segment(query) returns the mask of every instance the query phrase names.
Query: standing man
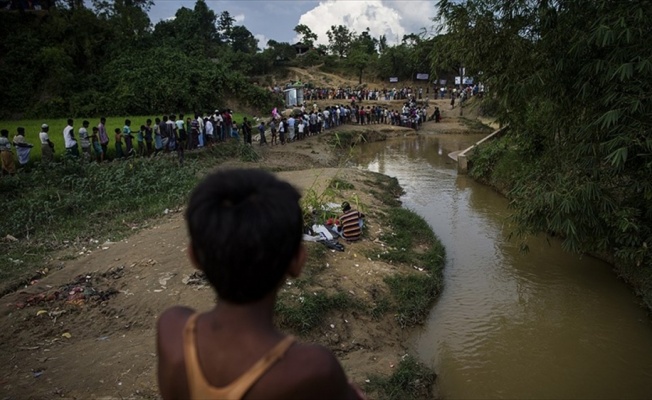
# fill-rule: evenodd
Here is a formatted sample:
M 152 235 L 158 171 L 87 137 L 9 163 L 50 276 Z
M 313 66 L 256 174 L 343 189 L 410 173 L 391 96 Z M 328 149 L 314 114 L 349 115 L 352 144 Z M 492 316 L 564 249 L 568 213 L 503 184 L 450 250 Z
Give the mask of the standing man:
M 261 120 L 259 125 L 258 128 L 260 135 L 260 145 L 267 144 L 267 143 L 265 135 L 265 125 L 263 121 Z
M 250 123 L 247 119 L 247 117 L 244 117 L 242 127 L 243 135 L 245 144 L 252 144 L 252 127 Z
M 64 144 L 66 151 L 67 155 L 75 158 L 79 157 L 79 151 L 78 147 L 77 142 L 74 136 L 73 119 L 67 119 L 67 126 L 63 129 Z
M 204 147 L 205 143 L 204 133 L 205 131 L 205 124 L 204 120 L 201 116 L 201 115 L 196 113 L 195 116 L 195 120 L 197 121 L 198 127 L 198 147 L 200 148 Z
M 233 124 L 233 120 L 232 113 L 230 109 L 227 109 L 224 114 L 224 120 L 223 129 L 224 131 L 223 136 L 224 138 L 229 137 L 234 137 L 232 128 Z
M 151 119 L 147 119 L 144 134 L 144 138 L 146 146 L 146 153 L 149 157 L 152 153 L 153 147 L 152 149 L 153 134 L 152 121 Z
M 11 144 L 8 138 L 9 131 L 3 128 L 0 132 L 0 155 L 1 169 L 2 175 L 8 174 L 10 175 L 14 175 L 16 171 L 14 159 L 13 154 L 11 150 Z
M 126 156 L 129 157 L 135 154 L 135 152 L 133 148 L 133 138 L 134 138 L 130 125 L 131 125 L 131 121 L 129 119 L 125 119 L 125 124 L 123 128 L 123 136 L 125 140 L 126 148 Z
M 214 132 L 213 119 L 212 117 L 207 119 L 205 123 L 206 144 L 207 146 L 211 146 L 214 141 Z
M 99 141 L 102 148 L 103 153 L 106 157 L 108 154 L 107 152 L 108 148 L 109 140 L 110 140 L 106 130 L 105 123 L 106 125 L 106 119 L 107 118 L 103 117 L 100 120 L 100 124 L 98 125 L 98 129 Z
M 27 165 L 29 161 L 31 149 L 32 149 L 33 145 L 26 142 L 25 139 L 25 130 L 22 126 L 17 128 L 17 133 L 13 139 L 13 143 L 16 148 L 19 164 L 20 167 L 23 167 Z
M 290 116 L 287 121 L 288 123 L 288 141 L 294 141 L 295 137 L 295 123 L 296 121 L 293 115 L 290 115 Z
M 163 115 L 162 120 L 159 124 L 159 132 L 161 139 L 161 148 L 165 154 L 169 151 L 169 132 L 168 115 Z
M 83 122 L 83 126 L 79 129 L 78 133 L 79 133 L 80 144 L 82 151 L 83 156 L 85 160 L 91 160 L 92 156 L 91 155 L 91 143 L 88 131 L 87 129 L 89 125 L 89 121 L 85 120 Z
M 50 163 L 54 161 L 54 145 L 49 139 L 49 126 L 44 123 L 41 127 L 41 132 L 39 133 L 39 137 L 41 145 L 41 163 Z

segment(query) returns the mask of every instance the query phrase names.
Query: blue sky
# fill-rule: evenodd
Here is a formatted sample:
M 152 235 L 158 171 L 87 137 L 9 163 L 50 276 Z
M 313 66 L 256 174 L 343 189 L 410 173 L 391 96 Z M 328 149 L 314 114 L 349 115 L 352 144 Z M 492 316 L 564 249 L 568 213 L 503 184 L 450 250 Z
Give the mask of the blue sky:
M 390 44 L 398 43 L 404 34 L 420 32 L 424 28 L 430 29 L 435 23 L 431 20 L 436 14 L 435 1 L 413 0 L 331 0 L 313 1 L 291 0 L 239 0 L 235 1 L 219 0 L 206 0 L 207 5 L 218 14 L 225 10 L 229 12 L 239 24 L 245 25 L 259 40 L 259 47 L 263 48 L 269 38 L 282 42 L 294 42 L 297 38 L 293 30 L 296 25 L 302 23 L 308 25 L 318 36 L 318 43 L 327 44 L 326 31 L 333 25 L 343 24 L 359 33 L 369 27 L 372 36 L 377 37 L 385 33 Z M 149 12 L 152 23 L 172 17 L 180 7 L 194 8 L 195 1 L 155 0 L 155 4 Z

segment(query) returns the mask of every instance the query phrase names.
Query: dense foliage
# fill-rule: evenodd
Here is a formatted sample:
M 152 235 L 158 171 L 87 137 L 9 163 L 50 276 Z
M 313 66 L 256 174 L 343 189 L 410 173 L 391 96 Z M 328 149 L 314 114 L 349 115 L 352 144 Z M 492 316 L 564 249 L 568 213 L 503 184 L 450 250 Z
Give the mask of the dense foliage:
M 588 1 L 568 0 L 528 1 L 470 0 L 459 2 L 439 1 L 440 14 L 448 32 L 444 57 L 460 61 L 471 75 L 482 73 L 483 79 L 500 105 L 500 119 L 510 124 L 510 134 L 476 161 L 476 174 L 488 176 L 502 166 L 501 176 L 507 176 L 506 165 L 512 165 L 509 194 L 522 234 L 548 232 L 563 237 L 563 244 L 568 250 L 600 252 L 614 255 L 621 262 L 652 268 L 652 134 L 652 105 L 649 100 L 652 84 L 652 48 L 649 40 L 652 30 L 647 20 L 652 13 L 652 2 L 609 0 Z
M 151 24 L 146 12 L 151 1 L 93 1 L 93 9 L 84 7 L 84 2 L 73 6 L 59 3 L 48 11 L 34 12 L 0 12 L 0 82 L 4 91 L 0 103 L 1 117 L 57 117 L 83 115 L 126 115 L 215 109 L 233 97 L 243 104 L 258 108 L 275 107 L 277 100 L 268 91 L 249 82 L 246 75 L 271 69 L 273 55 L 258 53 L 257 39 L 243 26 L 233 26 L 234 21 L 225 10 L 219 17 L 201 0 L 196 2 L 194 9 L 179 8 L 174 19 Z

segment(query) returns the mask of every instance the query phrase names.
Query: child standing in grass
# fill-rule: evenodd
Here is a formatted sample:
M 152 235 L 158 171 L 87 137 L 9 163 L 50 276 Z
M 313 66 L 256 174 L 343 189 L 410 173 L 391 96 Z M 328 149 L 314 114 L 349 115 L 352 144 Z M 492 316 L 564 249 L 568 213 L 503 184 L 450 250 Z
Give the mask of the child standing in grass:
M 176 306 L 165 311 L 158 320 L 157 340 L 159 388 L 163 399 L 243 399 L 363 399 L 362 393 L 348 382 L 341 366 L 330 350 L 318 345 L 302 343 L 276 329 L 272 320 L 277 292 L 286 278 L 299 276 L 306 259 L 306 251 L 302 243 L 303 218 L 299 203 L 300 195 L 292 186 L 261 170 L 226 170 L 209 175 L 192 193 L 186 213 L 186 219 L 190 237 L 188 253 L 193 264 L 204 272 L 218 296 L 217 305 L 207 312 L 200 313 L 186 307 Z
M 123 145 L 122 140 L 122 136 L 120 128 L 115 128 L 115 140 L 116 158 L 124 158 L 124 153 L 122 145 Z
M 125 140 L 126 146 L 126 153 L 127 157 L 131 156 L 134 154 L 133 143 L 133 134 L 130 127 L 131 123 L 132 122 L 128 119 L 125 120 L 125 125 L 123 128 L 123 135 Z

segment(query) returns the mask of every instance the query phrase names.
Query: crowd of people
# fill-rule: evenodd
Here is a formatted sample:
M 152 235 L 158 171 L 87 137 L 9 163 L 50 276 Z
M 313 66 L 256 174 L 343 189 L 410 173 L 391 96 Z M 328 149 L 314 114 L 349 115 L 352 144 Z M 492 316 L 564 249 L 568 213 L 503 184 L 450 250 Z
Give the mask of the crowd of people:
M 286 117 L 274 111 L 270 119 L 258 119 L 256 128 L 245 116 L 240 124 L 234 120 L 231 110 L 216 110 L 211 114 L 187 116 L 165 115 L 160 118 L 147 119 L 141 126 L 126 118 L 122 128 L 116 127 L 111 134 L 107 128 L 107 119 L 102 117 L 97 125 L 92 126 L 88 120 L 83 120 L 80 128 L 75 130 L 73 119 L 68 119 L 63 133 L 65 156 L 100 162 L 131 157 L 154 157 L 162 153 L 176 152 L 181 163 L 184 159 L 184 151 L 198 149 L 231 139 L 240 140 L 240 133 L 245 144 L 252 144 L 254 131 L 258 131 L 260 145 L 284 145 L 344 124 L 356 124 L 361 125 L 384 124 L 407 127 L 417 130 L 425 120 L 440 121 L 441 115 L 437 106 L 428 118 L 428 100 L 419 104 L 413 95 L 399 107 L 393 108 L 377 104 L 363 106 L 354 97 L 349 104 L 330 105 L 322 109 L 315 102 L 311 107 L 305 103 L 299 108 Z M 9 141 L 9 132 L 5 129 L 0 132 L 0 156 L 3 174 L 14 174 L 16 170 L 15 156 L 12 151 L 13 144 L 20 168 L 29 164 L 31 151 L 34 146 L 25 139 L 25 128 L 19 126 L 13 140 Z M 54 162 L 55 146 L 50 139 L 50 128 L 45 122 L 38 135 L 41 153 L 41 163 Z M 109 154 L 109 145 L 113 138 L 115 152 Z M 272 137 L 267 141 L 268 134 Z
M 252 129 L 246 117 L 240 126 L 234 119 L 230 110 L 216 111 L 212 114 L 203 116 L 196 114 L 192 117 L 165 115 L 154 120 L 148 119 L 141 126 L 133 125 L 131 120 L 126 119 L 122 128 L 116 127 L 111 134 L 107 128 L 107 121 L 105 117 L 100 118 L 99 123 L 91 128 L 89 120 L 84 120 L 79 129 L 75 131 L 73 119 L 68 119 L 66 127 L 62 131 L 65 156 L 100 162 L 111 159 L 119 159 L 137 156 L 146 157 L 174 151 L 179 155 L 179 160 L 183 162 L 184 150 L 195 149 L 225 141 L 227 137 L 237 139 L 239 128 L 245 133 L 245 138 L 249 135 L 249 143 Z M 15 147 L 19 166 L 24 167 L 29 163 L 31 151 L 34 145 L 26 141 L 24 128 L 19 126 L 12 141 L 9 140 L 9 131 L 5 129 L 0 131 L 0 157 L 3 174 L 15 174 L 16 165 L 11 146 Z M 44 122 L 38 135 L 40 144 L 42 163 L 54 162 L 55 145 L 50 138 L 51 133 L 49 125 Z M 112 134 L 115 151 L 110 157 L 108 152 Z

